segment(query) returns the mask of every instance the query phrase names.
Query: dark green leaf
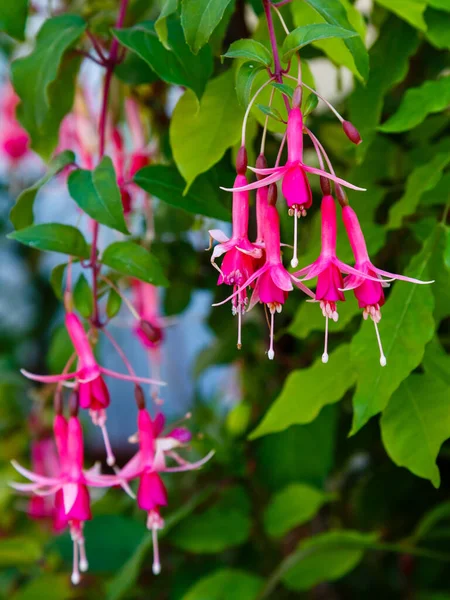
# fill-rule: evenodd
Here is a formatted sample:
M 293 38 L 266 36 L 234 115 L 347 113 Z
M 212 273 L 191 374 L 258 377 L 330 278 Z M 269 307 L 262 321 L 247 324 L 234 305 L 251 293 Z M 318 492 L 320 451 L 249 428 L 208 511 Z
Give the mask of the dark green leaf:
M 148 21 L 139 24 L 132 28 L 114 31 L 114 34 L 122 45 L 134 52 L 152 68 L 162 80 L 168 83 L 185 86 L 193 90 L 197 96 L 201 97 L 205 89 L 207 81 L 211 74 L 213 66 L 210 48 L 205 47 L 195 57 L 190 51 L 184 39 L 183 32 L 178 20 L 170 17 L 167 21 L 168 31 L 168 44 L 172 50 L 167 49 L 159 40 L 155 30 L 153 22 Z
M 202 47 L 207 43 L 211 35 L 220 22 L 231 0 L 182 0 L 181 7 L 181 21 L 186 41 L 194 54 L 197 54 Z
M 428 8 L 425 14 L 425 19 L 427 27 L 426 36 L 429 42 L 438 49 L 450 49 L 450 38 L 449 34 L 450 22 L 450 14 L 430 8 Z
M 260 110 L 266 115 L 280 122 L 284 122 L 283 118 L 277 109 L 266 106 L 260 104 L 256 104 L 256 107 Z
M 16 39 L 22 41 L 24 40 L 26 22 L 28 14 L 28 0 L 18 0 L 10 1 L 8 0 L 2 3 L 0 17 L 0 31 L 4 32 Z
M 45 223 L 31 226 L 9 234 L 8 237 L 33 248 L 46 251 L 52 251 L 70 255 L 82 258 L 89 258 L 90 254 L 89 248 L 81 232 L 73 226 L 55 223 Z
M 264 45 L 257 41 L 250 39 L 241 39 L 232 43 L 226 53 L 221 58 L 240 58 L 247 59 L 253 62 L 260 63 L 266 67 L 270 67 L 273 61 L 272 56 L 268 49 Z
M 67 150 L 59 154 L 50 162 L 46 175 L 44 176 L 31 187 L 23 191 L 18 197 L 15 204 L 11 210 L 10 215 L 10 219 L 15 229 L 20 229 L 32 225 L 34 220 L 33 213 L 33 209 L 34 201 L 39 190 L 43 186 L 54 176 L 68 165 L 75 162 L 75 156 L 73 152 Z
M 71 173 L 68 180 L 68 187 L 70 195 L 81 209 L 92 218 L 102 224 L 129 235 L 127 227 L 125 223 L 121 195 L 117 182 L 114 167 L 110 158 L 105 156 L 93 171 L 78 169 Z
M 154 27 L 160 41 L 166 48 L 170 50 L 170 47 L 168 43 L 168 35 L 167 18 L 176 12 L 178 7 L 178 0 L 165 0 L 162 6 L 160 15 L 156 21 Z
M 444 349 L 436 336 L 426 347 L 423 362 L 423 367 L 425 372 L 436 379 L 439 379 L 446 383 L 447 386 L 450 386 L 450 357 Z
M 185 181 L 175 167 L 156 165 L 151 165 L 140 170 L 134 177 L 135 182 L 146 191 L 172 206 L 185 210 L 189 212 L 223 220 L 230 221 L 231 216 L 229 211 L 219 202 L 217 190 L 211 184 L 206 176 L 199 176 L 190 188 L 186 195 L 182 195 L 185 188 Z
M 65 271 L 67 267 L 67 263 L 61 263 L 53 268 L 51 274 L 50 279 L 50 283 L 57 298 L 61 300 L 63 299 L 63 283 Z
M 54 600 L 69 599 L 73 595 L 68 577 L 64 574 L 59 575 L 49 574 L 44 574 L 39 576 L 22 586 L 20 588 L 13 596 L 14 600 L 35 600 L 38 598 L 45 598 L 45 600 Z
M 153 83 L 159 79 L 158 75 L 150 67 L 146 61 L 142 60 L 136 53 L 128 53 L 124 61 L 117 65 L 114 72 L 119 79 L 125 83 L 134 86 Z
M 122 303 L 122 299 L 120 295 L 112 288 L 109 292 L 106 307 L 106 313 L 108 318 L 111 319 L 118 314 L 121 308 Z
M 450 12 L 450 5 L 447 0 L 427 0 L 427 4 L 432 7 L 438 9 Z
M 257 576 L 238 569 L 226 569 L 225 568 L 216 571 L 202 578 L 194 584 L 184 596 L 182 600 L 225 600 L 225 598 L 234 598 L 244 600 L 256 600 L 258 591 L 261 587 L 262 579 Z
M 168 282 L 157 259 L 143 247 L 131 241 L 121 241 L 112 244 L 106 248 L 101 257 L 101 262 L 124 275 L 136 278 L 142 281 L 159 286 L 167 286 Z
M 307 98 L 302 109 L 302 110 L 304 117 L 308 116 L 318 105 L 318 98 L 315 94 L 311 93 Z
M 92 291 L 83 273 L 78 278 L 73 291 L 73 297 L 76 309 L 83 317 L 87 318 L 91 316 L 93 309 L 93 298 Z
M 294 90 L 291 86 L 284 84 L 282 84 L 275 82 L 271 84 L 272 86 L 279 90 L 289 98 L 292 99 L 293 97 Z
M 258 74 L 265 70 L 265 68 L 253 62 L 245 62 L 238 70 L 236 76 L 235 88 L 239 103 L 243 106 L 247 106 L 250 100 L 252 88 L 255 79 Z
M 10 567 L 16 568 L 22 565 L 32 565 L 38 561 L 42 554 L 42 550 L 37 541 L 28 537 L 12 537 L 8 538 L 2 538 L 0 542 L 0 564 L 3 569 Z
M 282 50 L 282 60 L 287 63 L 297 51 L 311 43 L 322 39 L 335 38 L 347 39 L 358 36 L 356 31 L 347 29 L 334 25 L 325 23 L 321 24 L 310 24 L 296 28 L 288 34 L 283 43 Z

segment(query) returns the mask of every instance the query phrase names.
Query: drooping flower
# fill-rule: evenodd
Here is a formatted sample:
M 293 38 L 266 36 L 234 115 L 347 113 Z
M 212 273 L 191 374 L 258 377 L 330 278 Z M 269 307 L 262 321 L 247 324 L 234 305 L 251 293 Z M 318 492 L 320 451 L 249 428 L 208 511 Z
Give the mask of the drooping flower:
M 363 311 L 363 316 L 366 321 L 369 316 L 373 321 L 380 352 L 380 366 L 385 366 L 387 361 L 383 351 L 378 325 L 381 319 L 381 308 L 385 301 L 383 287 L 388 287 L 388 281 L 399 280 L 417 284 L 429 284 L 433 281 L 424 281 L 388 272 L 374 266 L 370 261 L 365 240 L 356 213 L 349 205 L 345 205 L 342 210 L 342 216 L 349 240 L 355 259 L 355 269 L 360 273 L 353 273 L 346 277 L 344 283 L 344 291 L 353 290 L 359 306 Z M 382 277 L 390 278 L 385 281 Z
M 0 147 L 2 152 L 13 165 L 16 164 L 30 152 L 29 146 L 30 140 L 29 136 L 17 120 L 16 113 L 16 109 L 19 102 L 19 98 L 16 94 L 10 82 L 8 82 L 2 86 L 0 94 Z

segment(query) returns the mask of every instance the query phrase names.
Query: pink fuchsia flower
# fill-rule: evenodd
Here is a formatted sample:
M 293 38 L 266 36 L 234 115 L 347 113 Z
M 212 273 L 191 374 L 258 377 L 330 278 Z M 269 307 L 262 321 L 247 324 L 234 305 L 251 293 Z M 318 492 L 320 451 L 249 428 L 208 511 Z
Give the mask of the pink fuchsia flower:
M 16 109 L 20 100 L 9 81 L 2 88 L 1 92 L 0 115 L 0 146 L 3 153 L 11 163 L 16 164 L 28 154 L 30 153 L 29 145 L 30 141 L 28 134 L 19 123 L 16 116 Z
M 186 471 L 200 468 L 215 454 L 211 452 L 201 460 L 191 464 L 178 456 L 174 449 L 183 445 L 190 440 L 190 433 L 183 428 L 174 429 L 169 435 L 162 437 L 160 435 L 164 426 L 164 417 L 159 414 L 153 422 L 146 408 L 140 408 L 138 412 L 138 432 L 139 450 L 129 462 L 118 473 L 118 478 L 128 480 L 139 478 L 137 501 L 139 508 L 147 512 L 147 528 L 152 531 L 154 556 L 153 561 L 153 572 L 158 575 L 161 570 L 157 532 L 164 527 L 164 522 L 160 514 L 160 509 L 168 504 L 167 492 L 159 473 L 176 472 Z M 177 462 L 179 466 L 171 467 L 166 467 L 166 454 Z
M 389 281 L 400 280 L 418 284 L 430 284 L 434 281 L 424 281 L 388 272 L 376 267 L 371 263 L 362 231 L 356 213 L 349 205 L 345 205 L 342 210 L 342 216 L 349 240 L 355 259 L 355 269 L 360 273 L 354 273 L 345 278 L 344 285 L 344 291 L 353 290 L 359 306 L 364 309 L 363 316 L 366 321 L 369 316 L 373 321 L 380 351 L 380 366 L 385 366 L 387 362 L 383 350 L 378 325 L 381 319 L 381 308 L 385 301 L 383 288 L 389 286 Z M 390 278 L 385 281 L 382 277 Z
M 160 385 L 165 383 L 148 378 L 143 378 L 130 375 L 121 374 L 103 367 L 97 363 L 88 337 L 80 320 L 74 312 L 66 312 L 65 322 L 68 333 L 74 346 L 78 361 L 77 370 L 73 373 L 65 373 L 57 375 L 36 375 L 22 369 L 22 374 L 33 380 L 45 383 L 65 382 L 75 378 L 79 395 L 80 407 L 89 410 L 93 421 L 101 429 L 104 439 L 107 456 L 107 461 L 110 466 L 115 465 L 115 458 L 112 452 L 106 428 L 106 410 L 110 402 L 109 392 L 103 378 L 103 374 L 116 378 L 137 383 L 146 383 Z
M 57 414 L 54 421 L 54 433 L 59 462 L 58 473 L 51 477 L 45 476 L 25 469 L 15 461 L 12 461 L 14 468 L 32 483 L 13 483 L 9 484 L 17 491 L 36 494 L 40 496 L 55 496 L 55 510 L 60 521 L 68 523 L 73 542 L 73 562 L 72 583 L 77 584 L 80 579 L 80 572 L 86 571 L 88 567 L 85 551 L 83 531 L 84 522 L 92 518 L 88 486 L 95 487 L 109 487 L 120 484 L 120 480 L 115 476 L 100 475 L 96 466 L 86 472 L 83 468 L 84 453 L 82 429 L 77 416 L 71 416 L 68 422 L 62 415 Z
M 158 289 L 153 285 L 134 279 L 132 281 L 133 297 L 133 304 L 140 318 L 140 320 L 135 328 L 135 333 L 141 342 L 147 349 L 156 350 L 160 345 L 164 338 L 164 322 L 160 314 Z
M 219 272 L 218 285 L 224 284 L 233 286 L 235 292 L 255 271 L 255 259 L 261 258 L 262 250 L 248 240 L 249 204 L 249 194 L 245 191 L 241 192 L 233 192 L 232 225 L 232 237 L 228 238 L 221 230 L 210 230 L 209 233 L 212 239 L 219 242 L 214 248 L 211 258 L 211 263 Z M 241 349 L 241 320 L 248 301 L 246 292 L 244 291 L 232 296 L 232 309 L 233 315 L 238 315 L 238 338 L 237 347 Z M 244 186 L 247 182 L 245 175 L 238 174 L 235 180 L 235 186 Z M 215 260 L 222 255 L 225 255 L 220 268 L 216 264 Z
M 255 281 L 254 289 L 248 311 L 257 303 L 261 302 L 267 306 L 271 314 L 270 327 L 270 342 L 268 356 L 271 361 L 274 357 L 273 341 L 274 337 L 274 316 L 276 312 L 280 313 L 289 293 L 294 285 L 312 298 L 315 298 L 314 294 L 295 277 L 284 268 L 281 259 L 280 229 L 279 216 L 275 205 L 276 197 L 271 199 L 270 196 L 277 194 L 274 186 L 269 192 L 269 201 L 266 208 L 264 232 L 265 254 L 265 264 L 256 271 L 231 296 L 222 302 L 212 305 L 217 306 L 226 302 L 236 294 L 240 294 Z

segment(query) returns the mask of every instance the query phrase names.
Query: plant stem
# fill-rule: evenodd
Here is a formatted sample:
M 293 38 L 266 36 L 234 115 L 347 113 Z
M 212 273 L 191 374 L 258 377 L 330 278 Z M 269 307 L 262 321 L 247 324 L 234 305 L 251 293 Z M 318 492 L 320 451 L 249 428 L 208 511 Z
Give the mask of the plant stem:
M 271 9 L 271 4 L 270 0 L 263 0 L 263 5 L 267 22 L 273 57 L 274 59 L 274 74 L 275 78 L 278 83 L 283 83 L 283 77 L 281 64 L 278 50 L 277 43 Z M 287 98 L 283 95 L 284 100 L 288 114 L 289 114 L 290 110 L 289 102 Z
M 118 58 L 119 43 L 117 39 L 113 38 L 110 49 L 109 56 L 106 66 L 106 71 L 104 81 L 102 103 L 99 122 L 99 162 L 103 157 L 105 152 L 106 132 L 107 111 L 112 77 Z M 101 326 L 99 315 L 97 292 L 98 275 L 101 268 L 97 260 L 97 253 L 99 226 L 98 222 L 94 220 L 93 225 L 91 256 L 92 279 L 93 301 L 94 305 L 92 321 L 93 326 L 97 328 Z M 118 17 L 115 26 L 116 29 L 120 29 L 123 24 L 129 0 L 121 0 Z

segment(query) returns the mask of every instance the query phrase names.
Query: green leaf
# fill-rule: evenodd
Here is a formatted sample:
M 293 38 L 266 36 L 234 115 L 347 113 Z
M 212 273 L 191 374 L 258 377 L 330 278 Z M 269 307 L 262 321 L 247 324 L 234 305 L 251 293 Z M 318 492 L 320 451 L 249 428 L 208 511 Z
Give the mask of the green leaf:
M 0 31 L 4 32 L 17 40 L 24 41 L 26 21 L 28 14 L 28 0 L 15 0 L 13 1 L 7 1 L 2 3 L 0 18 Z
M 355 28 L 350 24 L 348 11 L 344 7 L 339 0 L 304 0 L 311 7 L 328 23 L 342 28 L 346 30 L 352 30 Z M 352 56 L 357 71 L 363 80 L 367 80 L 369 73 L 369 63 L 367 51 L 361 38 L 359 36 L 346 39 L 343 42 Z M 294 12 L 294 20 L 297 25 L 297 20 L 295 19 L 296 3 L 292 3 L 292 9 Z M 298 25 L 305 24 L 300 22 Z
M 423 362 L 423 367 L 426 374 L 433 377 L 433 378 L 442 380 L 447 386 L 450 386 L 450 357 L 441 345 L 437 336 L 426 346 Z
M 182 0 L 181 7 L 181 21 L 186 41 L 194 54 L 197 54 L 202 47 L 207 43 L 211 35 L 220 22 L 231 0 Z
M 251 527 L 250 510 L 248 499 L 242 488 L 235 487 L 227 490 L 215 504 L 199 515 L 192 515 L 188 521 L 182 522 L 173 532 L 170 536 L 170 541 L 178 547 L 188 552 L 203 554 L 214 554 L 242 544 L 248 539 Z
M 430 480 L 437 489 L 440 484 L 440 476 L 436 461 L 442 443 L 450 437 L 450 411 L 448 410 L 449 388 L 444 382 L 427 375 L 412 374 L 409 378 L 405 380 L 393 395 L 381 418 L 381 434 L 386 451 L 397 466 L 404 466 L 416 475 Z
M 90 317 L 92 313 L 93 309 L 93 296 L 92 291 L 88 283 L 84 274 L 80 274 L 73 291 L 73 297 L 76 308 L 81 315 L 86 318 Z
M 240 139 L 243 111 L 237 101 L 233 86 L 233 72 L 229 70 L 209 82 L 200 103 L 192 92 L 188 90 L 178 102 L 173 114 L 169 130 L 171 146 L 176 164 L 180 172 L 186 181 L 188 189 L 198 175 L 207 171 L 221 159 L 227 149 L 235 144 Z
M 395 288 L 389 297 L 383 310 L 384 315 L 379 325 L 380 334 L 388 366 L 383 367 L 379 366 L 379 351 L 374 330 L 370 322 L 364 322 L 351 343 L 351 357 L 355 371 L 358 375 L 357 388 L 353 398 L 354 414 L 351 434 L 356 433 L 370 418 L 385 408 L 391 396 L 401 383 L 422 361 L 426 344 L 431 340 L 434 330 L 434 321 L 433 317 L 434 301 L 431 285 L 418 285 L 399 281 L 394 284 Z M 438 239 L 436 229 L 425 244 L 421 252 L 413 258 L 406 271 L 407 275 L 424 280 L 428 280 L 430 264 Z
M 356 31 L 348 30 L 341 27 L 325 23 L 321 24 L 311 24 L 298 27 L 289 33 L 283 42 L 282 51 L 282 60 L 287 63 L 297 51 L 305 46 L 313 42 L 324 39 L 333 38 L 339 38 L 346 39 L 354 37 L 358 35 Z
M 38 561 L 42 555 L 42 550 L 37 541 L 30 538 L 31 537 L 20 537 L 1 538 L 0 542 L 0 565 L 3 569 L 8 568 L 16 568 L 22 565 L 32 565 Z
M 136 53 L 127 53 L 125 60 L 116 66 L 114 73 L 121 81 L 129 85 L 134 86 L 145 84 L 149 84 L 159 80 L 159 76 L 151 69 L 147 62 L 143 61 Z
M 435 281 L 432 286 L 432 290 L 435 300 L 434 317 L 437 323 L 450 315 L 450 266 L 445 262 L 445 257 L 450 237 L 449 229 L 442 223 L 436 225 L 435 238 L 435 245 L 433 253 L 430 259 L 429 272 L 430 279 Z
M 450 14 L 430 8 L 428 8 L 425 14 L 425 19 L 427 28 L 426 32 L 426 36 L 428 40 L 432 45 L 441 50 L 444 49 L 450 49 L 450 37 L 448 33 L 450 26 Z
M 101 260 L 102 264 L 108 266 L 124 275 L 136 278 L 142 281 L 158 286 L 167 286 L 168 282 L 163 272 L 159 261 L 143 247 L 131 241 L 115 242 L 106 248 L 102 255 Z
M 447 0 L 427 0 L 427 4 L 432 7 L 436 9 L 444 10 L 445 11 L 450 12 L 450 5 Z
M 236 75 L 235 87 L 238 100 L 240 105 L 246 107 L 249 103 L 254 82 L 257 75 L 265 71 L 265 67 L 261 66 L 252 62 L 246 62 L 237 70 Z
M 52 331 L 51 335 L 49 348 L 45 358 L 46 365 L 50 373 L 57 374 L 62 372 L 74 351 L 74 347 L 64 324 L 60 324 Z M 71 370 L 75 370 L 75 364 Z
M 424 12 L 426 8 L 427 2 L 426 0 L 375 0 L 378 4 L 391 11 L 414 27 L 422 31 L 426 31 L 426 24 L 424 18 Z
M 353 570 L 362 559 L 366 546 L 376 539 L 376 535 L 347 530 L 338 530 L 319 534 L 300 543 L 298 548 L 294 555 L 289 556 L 286 562 L 295 563 L 282 575 L 282 581 L 290 590 L 307 590 L 322 582 L 334 581 L 341 578 Z
M 221 58 L 240 58 L 247 59 L 253 62 L 259 63 L 266 67 L 270 67 L 273 61 L 272 56 L 268 49 L 261 43 L 255 40 L 249 39 L 241 39 L 232 43 L 226 53 Z
M 342 345 L 329 356 L 329 364 L 323 364 L 320 358 L 312 366 L 305 369 L 292 371 L 286 380 L 281 393 L 271 406 L 262 421 L 250 435 L 250 439 L 254 439 L 263 435 L 281 431 L 294 424 L 301 424 L 308 423 L 314 420 L 325 405 L 334 403 L 340 400 L 346 391 L 354 385 L 356 376 L 350 363 L 348 345 Z
M 112 288 L 109 292 L 107 301 L 106 306 L 106 313 L 108 318 L 111 319 L 117 315 L 121 308 L 122 303 L 122 299 L 120 295 Z
M 18 118 L 32 138 L 32 147 L 45 158 L 49 157 L 57 142 L 57 136 L 60 122 L 72 105 L 74 93 L 74 81 L 79 65 L 79 59 L 65 59 L 66 52 L 70 50 L 86 29 L 86 24 L 82 18 L 76 15 L 62 15 L 46 20 L 37 35 L 35 48 L 28 56 L 15 60 L 11 65 L 13 85 L 21 100 L 18 110 Z
M 31 187 L 23 191 L 18 197 L 15 204 L 11 210 L 10 215 L 10 219 L 15 229 L 20 229 L 32 225 L 34 220 L 33 213 L 33 205 L 38 192 L 47 182 L 68 165 L 75 162 L 75 156 L 73 152 L 67 150 L 55 156 L 50 163 L 46 174 Z
M 226 598 L 233 598 L 245 600 L 256 600 L 257 595 L 262 583 L 262 579 L 257 576 L 238 569 L 226 569 L 224 568 L 207 575 L 195 583 L 182 598 L 182 600 L 223 600 Z
M 418 125 L 430 114 L 436 113 L 447 109 L 450 102 L 450 76 L 446 76 L 434 81 L 427 81 L 419 87 L 410 89 L 405 94 L 399 108 L 396 113 L 387 120 L 379 129 L 386 133 L 397 133 L 407 131 Z
M 230 212 L 218 201 L 218 194 L 206 176 L 200 176 L 192 185 L 186 195 L 182 195 L 186 185 L 182 177 L 175 167 L 159 165 L 150 165 L 138 171 L 134 177 L 135 183 L 149 193 L 172 206 L 194 214 L 198 214 L 230 222 L 231 217 Z
M 121 195 L 117 182 L 114 167 L 111 158 L 104 156 L 99 164 L 93 171 L 81 169 L 77 169 L 70 174 L 68 181 L 68 187 L 70 195 L 80 208 L 93 219 L 100 223 L 125 234 L 129 234 L 124 217 Z
M 450 501 L 446 501 L 441 503 L 434 507 L 422 517 L 415 529 L 412 537 L 415 541 L 429 537 L 435 528 L 435 526 L 445 520 L 450 519 Z
M 180 23 L 177 19 L 171 17 L 166 20 L 168 31 L 167 43 L 171 50 L 167 49 L 158 39 L 153 22 L 147 21 L 128 29 L 114 30 L 114 34 L 121 44 L 136 54 L 152 68 L 162 80 L 168 83 L 187 87 L 194 91 L 197 96 L 201 97 L 205 89 L 206 84 L 212 72 L 213 64 L 210 48 L 204 47 L 196 57 L 191 53 L 185 41 Z
M 260 110 L 266 115 L 280 122 L 285 123 L 284 119 L 276 108 L 272 108 L 268 106 L 265 106 L 260 104 L 256 104 L 256 107 Z
M 12 233 L 7 236 L 9 238 L 31 247 L 39 250 L 50 251 L 66 254 L 82 258 L 89 258 L 90 254 L 89 248 L 81 232 L 73 226 L 55 223 L 46 223 L 31 226 Z
M 311 520 L 317 513 L 323 505 L 335 497 L 331 494 L 327 494 L 308 485 L 297 483 L 293 483 L 274 495 L 264 513 L 264 526 L 268 535 L 275 538 L 283 536 L 291 530 Z
M 13 600 L 36 600 L 36 598 L 45 598 L 45 600 L 58 600 L 71 598 L 73 594 L 70 585 L 68 577 L 65 575 L 43 574 L 20 587 L 13 597 Z
M 63 299 L 63 283 L 65 271 L 67 267 L 67 263 L 61 263 L 54 267 L 51 272 L 50 279 L 50 284 L 57 298 L 61 300 Z
M 168 35 L 167 18 L 176 12 L 178 7 L 178 0 L 165 0 L 165 1 L 161 9 L 161 12 L 158 18 L 155 22 L 154 27 L 160 41 L 169 51 L 170 49 L 168 41 Z
M 318 98 L 315 94 L 311 93 L 307 98 L 302 109 L 303 115 L 305 117 L 309 115 L 318 105 Z
M 450 155 L 447 153 L 438 153 L 428 162 L 420 166 L 412 171 L 407 180 L 404 194 L 390 209 L 387 227 L 393 229 L 401 227 L 405 216 L 413 215 L 420 201 L 421 195 L 434 188 L 442 177 L 444 169 L 450 164 Z
M 304 302 L 299 307 L 288 329 L 289 333 L 300 339 L 304 339 L 313 331 L 324 331 L 324 318 L 322 313 L 314 303 Z M 339 304 L 339 320 L 331 325 L 330 330 L 330 334 L 344 330 L 352 319 L 352 318 L 361 313 L 355 298 L 348 296 L 345 302 Z
M 284 84 L 282 84 L 275 82 L 271 84 L 271 85 L 280 91 L 288 97 L 288 98 L 292 99 L 293 97 L 294 90 L 291 86 Z

